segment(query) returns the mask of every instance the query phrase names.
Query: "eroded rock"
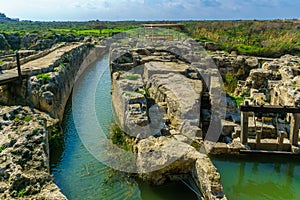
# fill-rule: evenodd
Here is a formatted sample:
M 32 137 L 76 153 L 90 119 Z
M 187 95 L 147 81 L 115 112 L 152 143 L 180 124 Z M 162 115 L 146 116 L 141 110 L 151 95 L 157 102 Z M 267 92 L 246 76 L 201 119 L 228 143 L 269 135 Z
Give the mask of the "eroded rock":
M 1 124 L 0 144 L 0 199 L 13 199 L 18 197 L 20 199 L 67 199 L 53 182 L 53 178 L 50 174 L 49 157 L 48 138 L 51 134 L 52 127 L 57 125 L 58 121 L 45 114 L 33 109 L 26 107 L 16 106 L 18 107 L 2 107 L 0 113 L 0 126 Z

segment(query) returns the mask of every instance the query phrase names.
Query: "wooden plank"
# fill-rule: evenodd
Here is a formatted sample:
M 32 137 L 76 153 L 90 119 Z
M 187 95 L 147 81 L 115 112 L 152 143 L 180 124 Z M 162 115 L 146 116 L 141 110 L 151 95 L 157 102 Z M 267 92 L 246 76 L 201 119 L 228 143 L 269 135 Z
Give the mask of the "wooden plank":
M 300 113 L 300 107 L 286 106 L 273 105 L 257 106 L 247 105 L 249 106 L 241 105 L 240 107 L 240 111 L 243 112 L 247 112 L 264 113 L 283 113 L 281 114 L 290 113 Z
M 240 150 L 240 153 L 243 154 L 268 154 L 273 155 L 271 154 L 275 155 L 273 154 L 278 155 L 300 155 L 300 153 L 296 153 L 284 151 L 274 151 L 258 150 Z
M 14 72 L 10 71 L 9 72 L 1 74 L 0 75 L 0 85 L 3 85 L 8 83 L 11 82 L 18 80 L 19 78 L 17 71 Z
M 22 82 L 22 74 L 21 70 L 20 57 L 18 52 L 16 52 L 16 57 L 17 69 L 20 82 Z

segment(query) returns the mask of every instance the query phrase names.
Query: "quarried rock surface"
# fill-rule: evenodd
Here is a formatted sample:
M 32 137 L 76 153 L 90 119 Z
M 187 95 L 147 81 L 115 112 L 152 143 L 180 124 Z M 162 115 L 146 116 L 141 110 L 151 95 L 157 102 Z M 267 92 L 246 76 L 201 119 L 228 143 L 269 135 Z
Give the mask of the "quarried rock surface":
M 53 177 L 50 175 L 48 138 L 57 131 L 58 121 L 43 113 L 34 109 L 19 106 L 11 107 L 4 106 L 6 107 L 1 107 L 0 116 L 0 199 L 44 199 L 63 200 L 67 198 L 62 194 L 57 186 L 53 182 Z
M 203 144 L 202 135 L 202 131 L 199 127 L 200 121 L 201 98 L 203 94 L 204 87 L 198 71 L 192 67 L 190 63 L 184 60 L 183 56 L 173 54 L 167 43 L 160 45 L 158 49 L 151 47 L 129 50 L 122 46 L 117 48 L 112 49 L 113 54 L 118 55 L 115 60 L 111 60 L 112 86 L 112 100 L 116 118 L 121 128 L 131 136 L 136 136 L 134 150 L 136 154 L 138 172 L 141 172 L 140 176 L 145 180 L 153 184 L 158 185 L 162 184 L 169 180 L 174 180 L 176 177 L 183 178 L 187 176 L 192 176 L 203 194 L 203 199 L 226 199 L 220 179 L 220 176 L 216 169 L 207 155 L 199 153 L 199 149 Z M 187 59 L 191 57 L 188 45 L 180 44 L 185 48 L 174 49 L 186 54 Z M 156 105 L 156 109 L 164 112 L 158 112 L 151 115 L 151 109 Z M 140 125 L 141 129 L 133 128 L 136 132 L 133 134 L 127 130 Z M 144 129 L 146 129 L 151 126 L 150 135 L 145 134 Z M 151 127 L 152 122 L 157 126 Z

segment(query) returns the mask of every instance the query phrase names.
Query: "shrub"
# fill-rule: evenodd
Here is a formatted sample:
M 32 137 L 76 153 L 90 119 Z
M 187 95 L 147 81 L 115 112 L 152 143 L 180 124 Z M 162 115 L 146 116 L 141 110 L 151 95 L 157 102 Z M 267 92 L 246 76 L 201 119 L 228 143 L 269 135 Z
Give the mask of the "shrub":
M 244 97 L 236 96 L 231 96 L 231 97 L 235 102 L 236 106 L 238 106 L 244 103 Z
M 225 90 L 230 93 L 233 93 L 236 87 L 237 87 L 238 79 L 233 73 L 229 72 L 228 71 L 225 75 Z
M 116 123 L 114 123 L 111 125 L 110 134 L 110 138 L 112 141 L 112 143 L 118 145 L 118 146 L 126 151 L 131 152 L 133 151 L 132 139 L 127 135 L 126 134 Z

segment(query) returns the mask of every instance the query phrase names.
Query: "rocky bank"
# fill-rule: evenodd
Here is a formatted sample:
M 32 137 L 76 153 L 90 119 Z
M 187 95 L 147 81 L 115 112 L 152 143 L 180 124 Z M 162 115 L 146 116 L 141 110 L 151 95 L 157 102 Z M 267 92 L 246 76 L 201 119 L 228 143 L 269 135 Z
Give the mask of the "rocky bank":
M 84 69 L 106 52 L 106 47 L 94 47 L 88 43 L 67 43 L 55 48 L 53 51 L 45 53 L 44 57 L 42 57 L 24 64 L 22 69 L 23 79 L 22 83 L 14 82 L 4 85 L 0 87 L 0 100 L 3 105 L 11 105 L 9 106 L 0 106 L 0 199 L 53 199 L 62 200 L 67 198 L 60 191 L 58 187 L 53 183 L 53 178 L 50 173 L 49 159 L 49 140 L 56 137 L 60 132 L 60 125 L 63 115 L 66 103 L 72 91 L 73 85 Z
M 27 107 L 15 106 L 13 107 L 1 106 L 0 117 L 0 199 L 53 199 L 62 200 L 67 198 L 60 192 L 58 187 L 53 182 L 53 178 L 50 174 L 49 157 L 49 150 L 48 141 L 50 136 L 54 134 L 58 134 L 59 128 L 59 120 L 53 118 L 48 115 L 37 110 Z
M 170 41 L 159 41 L 156 47 L 153 42 L 140 49 L 138 42 L 132 46 L 138 46 L 132 49 L 127 46 L 119 46 L 111 48 L 112 54 L 111 64 L 112 80 L 112 100 L 116 118 L 121 128 L 129 135 L 135 138 L 134 150 L 137 156 L 137 168 L 142 178 L 147 181 L 153 184 L 159 185 L 169 180 L 177 180 L 190 175 L 201 190 L 204 199 L 226 199 L 221 182 L 219 174 L 208 156 L 204 153 L 200 153 L 200 150 L 203 145 L 203 134 L 200 125 L 200 110 L 202 107 L 202 96 L 207 89 L 197 70 L 187 59 L 193 61 L 193 55 L 191 49 L 194 44 L 187 41 L 182 42 Z M 179 50 L 180 54 L 173 53 Z M 208 61 L 204 58 L 204 64 Z

